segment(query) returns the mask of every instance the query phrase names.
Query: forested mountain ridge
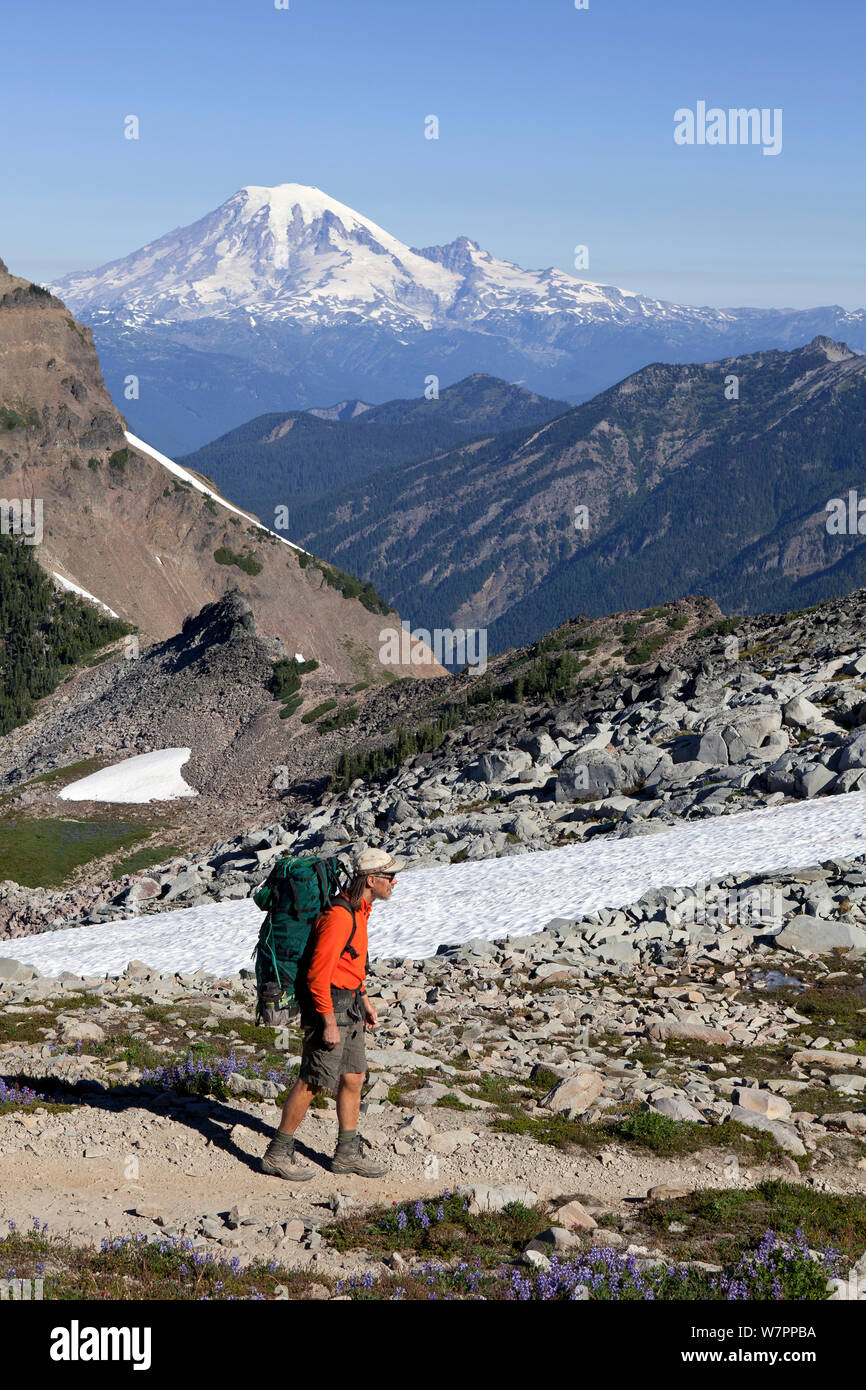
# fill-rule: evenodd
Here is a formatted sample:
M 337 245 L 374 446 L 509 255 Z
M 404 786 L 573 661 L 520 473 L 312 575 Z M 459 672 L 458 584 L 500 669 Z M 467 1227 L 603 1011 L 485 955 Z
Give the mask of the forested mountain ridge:
M 380 592 L 426 625 L 487 625 L 495 649 L 531 640 L 578 611 L 591 616 L 661 602 L 690 593 L 708 593 L 726 612 L 802 606 L 866 582 L 866 552 L 862 536 L 828 531 L 827 503 L 862 485 L 866 453 L 862 424 L 866 402 L 866 358 L 824 337 L 791 352 L 772 351 L 700 365 L 654 364 L 543 426 L 464 444 L 438 457 L 378 472 L 354 487 L 295 509 L 297 535 L 317 551 L 370 577 Z
M 369 406 L 356 402 L 319 410 L 260 415 L 179 461 L 211 478 L 219 487 L 263 519 L 274 518 L 275 509 L 292 498 L 345 488 L 381 469 L 442 453 L 471 437 L 522 427 L 538 426 L 572 408 L 567 402 L 550 400 L 510 383 L 477 372 L 429 399 L 424 396 Z

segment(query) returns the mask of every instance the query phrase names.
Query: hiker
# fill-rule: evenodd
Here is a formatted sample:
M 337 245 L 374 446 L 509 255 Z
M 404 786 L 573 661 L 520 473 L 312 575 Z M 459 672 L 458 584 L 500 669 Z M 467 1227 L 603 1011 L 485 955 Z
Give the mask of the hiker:
M 321 915 L 314 928 L 301 1017 L 305 1032 L 299 1076 L 284 1105 L 281 1122 L 262 1159 L 263 1172 L 300 1182 L 314 1177 L 314 1170 L 296 1163 L 294 1135 L 316 1093 L 335 1094 L 339 1132 L 336 1149 L 330 1166 L 332 1172 L 378 1178 L 388 1173 L 388 1165 L 362 1156 L 357 1128 L 362 1086 L 366 1075 L 365 1030 L 375 1028 L 378 1016 L 363 987 L 368 963 L 368 921 L 373 901 L 390 899 L 399 866 L 386 851 L 368 847 L 358 857 L 346 892 Z M 354 937 L 348 941 L 354 924 Z

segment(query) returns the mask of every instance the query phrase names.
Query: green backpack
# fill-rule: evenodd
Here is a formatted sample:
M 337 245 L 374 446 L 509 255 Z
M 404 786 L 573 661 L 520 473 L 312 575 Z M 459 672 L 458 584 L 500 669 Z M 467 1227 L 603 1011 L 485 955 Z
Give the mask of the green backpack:
M 337 900 L 348 907 L 348 903 L 340 897 L 340 866 L 336 855 L 326 859 L 286 856 L 277 861 L 266 880 L 253 894 L 253 902 L 266 913 L 254 951 L 257 987 L 256 1022 L 268 1026 L 282 1026 L 294 1020 L 308 1002 L 305 980 L 313 927 L 324 911 Z M 347 947 L 351 950 L 351 935 Z

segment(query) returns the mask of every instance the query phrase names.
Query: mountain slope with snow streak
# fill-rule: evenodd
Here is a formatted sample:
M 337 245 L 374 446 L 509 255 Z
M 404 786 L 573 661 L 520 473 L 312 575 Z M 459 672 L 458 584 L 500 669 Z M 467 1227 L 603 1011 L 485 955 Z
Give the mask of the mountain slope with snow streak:
M 125 436 L 132 447 L 161 464 L 167 471 L 230 512 L 255 524 L 260 529 L 278 541 L 301 553 L 308 554 L 303 548 L 262 524 L 254 514 L 245 511 L 226 500 L 222 494 L 209 488 L 191 471 L 178 464 L 131 433 L 126 431 Z
M 866 854 L 866 791 L 691 823 L 657 834 L 401 873 L 391 901 L 376 906 L 371 926 L 371 956 L 420 958 L 434 954 L 440 945 L 482 938 L 489 940 L 537 933 L 554 917 L 572 918 L 631 902 L 652 887 L 690 885 L 732 873 L 754 873 L 810 866 L 832 857 L 851 857 Z M 118 974 L 136 957 L 162 971 L 203 969 L 230 974 L 248 965 L 263 914 L 247 899 L 116 922 L 40 934 L 16 942 L 15 955 L 45 973 Z

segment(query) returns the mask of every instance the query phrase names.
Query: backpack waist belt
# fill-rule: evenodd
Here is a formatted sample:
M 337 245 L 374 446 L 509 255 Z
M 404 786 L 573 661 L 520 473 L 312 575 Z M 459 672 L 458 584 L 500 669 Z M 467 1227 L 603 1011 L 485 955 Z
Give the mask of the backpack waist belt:
M 361 985 L 354 990 L 341 989 L 332 984 L 330 988 L 333 1010 L 338 1021 L 342 1018 L 350 1019 L 356 1021 L 362 1021 L 364 1017 L 364 1012 L 361 1000 Z

